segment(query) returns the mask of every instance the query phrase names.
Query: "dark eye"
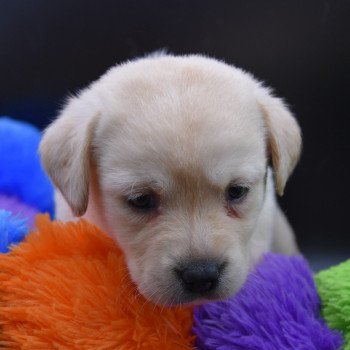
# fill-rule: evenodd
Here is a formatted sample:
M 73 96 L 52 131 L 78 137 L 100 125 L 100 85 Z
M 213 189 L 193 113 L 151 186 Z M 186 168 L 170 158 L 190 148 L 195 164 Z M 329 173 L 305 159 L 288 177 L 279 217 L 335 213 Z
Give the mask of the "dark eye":
M 231 202 L 237 202 L 245 196 L 249 190 L 249 188 L 247 187 L 242 186 L 238 185 L 232 185 L 228 187 L 226 191 L 226 199 Z
M 157 209 L 158 205 L 158 200 L 157 198 L 154 194 L 150 193 L 148 194 L 142 194 L 135 196 L 134 196 L 127 198 L 127 201 L 130 206 L 136 209 L 144 211 L 149 211 Z

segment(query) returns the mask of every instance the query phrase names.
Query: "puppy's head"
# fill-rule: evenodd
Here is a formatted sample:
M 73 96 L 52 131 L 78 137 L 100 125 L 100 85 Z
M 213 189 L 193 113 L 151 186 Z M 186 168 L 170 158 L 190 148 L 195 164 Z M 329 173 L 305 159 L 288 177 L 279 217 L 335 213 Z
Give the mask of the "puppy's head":
M 198 56 L 177 57 L 164 56 L 141 59 L 113 68 L 78 96 L 71 99 L 58 119 L 46 130 L 41 146 L 43 165 L 77 217 L 83 215 L 87 208 L 93 179 L 94 192 L 99 192 L 99 209 L 103 214 L 103 226 L 118 242 L 124 251 L 131 276 L 143 295 L 157 303 L 166 304 L 188 303 L 228 297 L 242 285 L 248 271 L 250 254 L 249 243 L 264 200 L 267 167 L 270 158 L 273 166 L 277 192 L 282 195 L 285 184 L 297 161 L 301 144 L 299 127 L 286 107 L 248 74 L 218 61 Z

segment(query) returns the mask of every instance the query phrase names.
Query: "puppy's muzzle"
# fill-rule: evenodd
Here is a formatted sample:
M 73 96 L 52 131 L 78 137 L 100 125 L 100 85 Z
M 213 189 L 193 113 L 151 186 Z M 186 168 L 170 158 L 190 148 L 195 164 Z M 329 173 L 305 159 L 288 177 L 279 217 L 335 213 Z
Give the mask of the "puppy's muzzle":
M 191 261 L 184 265 L 180 268 L 175 269 L 177 275 L 186 291 L 198 294 L 201 294 L 212 291 L 216 288 L 218 284 L 223 270 L 226 264 L 225 262 L 223 263 L 213 260 L 204 260 L 206 261 L 194 260 L 196 261 Z

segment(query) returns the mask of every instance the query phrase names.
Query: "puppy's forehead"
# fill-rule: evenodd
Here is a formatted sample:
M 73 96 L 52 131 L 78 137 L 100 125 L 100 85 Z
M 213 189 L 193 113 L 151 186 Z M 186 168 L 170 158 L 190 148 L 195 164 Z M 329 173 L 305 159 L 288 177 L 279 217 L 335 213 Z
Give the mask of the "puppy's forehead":
M 126 172 L 153 174 L 153 177 L 159 177 L 170 169 L 187 169 L 200 169 L 209 176 L 226 178 L 220 181 L 227 181 L 230 176 L 242 177 L 249 173 L 252 177 L 265 170 L 265 130 L 262 116 L 254 95 L 255 83 L 250 76 L 236 69 L 219 62 L 199 57 L 185 58 L 167 57 L 142 60 L 117 68 L 101 80 L 100 88 L 105 90 L 98 131 L 95 140 L 100 150 L 101 160 L 108 168 Z
M 138 123 L 148 117 L 154 121 L 159 120 L 164 124 L 164 120 L 178 122 L 178 118 L 174 120 L 173 115 L 183 118 L 183 123 L 187 120 L 192 121 L 199 113 L 201 118 L 206 114 L 215 114 L 223 116 L 226 112 L 231 115 L 253 114 L 253 110 L 257 108 L 254 93 L 257 82 L 248 74 L 241 70 L 218 61 L 199 56 L 179 57 L 166 56 L 162 57 L 137 60 L 112 69 L 92 86 L 101 98 L 101 102 L 112 117 L 124 118 L 131 119 L 136 118 Z

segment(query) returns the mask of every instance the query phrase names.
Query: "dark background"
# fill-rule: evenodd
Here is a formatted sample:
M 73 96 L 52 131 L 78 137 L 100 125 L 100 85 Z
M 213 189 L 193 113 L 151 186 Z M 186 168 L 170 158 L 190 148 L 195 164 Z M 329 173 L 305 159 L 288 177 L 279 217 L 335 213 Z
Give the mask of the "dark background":
M 334 261 L 350 255 L 350 232 L 347 222 L 350 216 L 348 203 L 350 196 L 348 171 L 350 147 L 349 133 L 350 123 L 349 109 L 350 47 L 350 1 L 295 1 L 263 1 L 153 0 L 76 1 L 66 0 L 0 0 L 0 114 L 30 121 L 42 128 L 55 116 L 66 95 L 75 92 L 105 72 L 110 65 L 166 47 L 175 54 L 202 53 L 222 59 L 250 71 L 273 87 L 278 95 L 285 97 L 300 122 L 304 136 L 304 149 L 301 161 L 289 183 L 281 203 L 296 230 L 299 242 L 304 252 L 313 259 L 317 256 Z

